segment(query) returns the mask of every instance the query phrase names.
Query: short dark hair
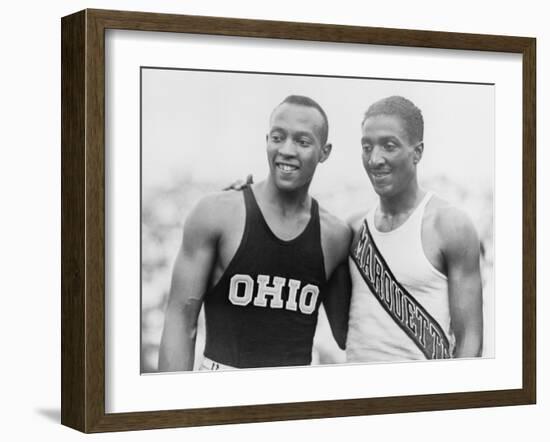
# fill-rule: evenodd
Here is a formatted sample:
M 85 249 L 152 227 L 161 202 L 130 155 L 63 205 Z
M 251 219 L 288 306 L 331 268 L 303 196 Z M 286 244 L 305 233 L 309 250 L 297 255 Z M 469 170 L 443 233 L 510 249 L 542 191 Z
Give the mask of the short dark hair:
M 325 112 L 321 106 L 314 100 L 306 96 L 296 95 L 288 95 L 282 102 L 277 105 L 275 109 L 282 105 L 286 103 L 291 104 L 314 108 L 319 111 L 323 119 L 324 123 L 321 129 L 321 142 L 323 146 L 327 143 L 328 137 L 329 127 L 328 118 Z
M 410 142 L 417 143 L 423 141 L 424 123 L 422 114 L 419 108 L 411 101 L 401 96 L 391 96 L 382 99 L 372 104 L 365 113 L 362 123 L 362 126 L 367 118 L 379 115 L 394 115 L 399 117 L 405 122 L 406 130 Z

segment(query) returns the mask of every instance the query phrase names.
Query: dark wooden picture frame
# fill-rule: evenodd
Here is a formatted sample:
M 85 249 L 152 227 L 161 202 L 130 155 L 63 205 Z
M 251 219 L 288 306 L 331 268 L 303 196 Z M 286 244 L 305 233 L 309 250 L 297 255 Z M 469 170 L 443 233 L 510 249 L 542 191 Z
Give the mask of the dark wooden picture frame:
M 99 10 L 84 10 L 62 19 L 62 310 L 62 397 L 61 420 L 63 424 L 84 432 L 98 432 L 331 417 L 528 404 L 536 402 L 536 63 L 536 42 L 533 38 L 315 24 Z M 523 79 L 523 165 L 523 240 L 522 387 L 518 389 L 339 400 L 122 413 L 105 413 L 105 91 L 105 33 L 107 29 L 134 30 L 363 44 L 516 53 L 522 55 Z

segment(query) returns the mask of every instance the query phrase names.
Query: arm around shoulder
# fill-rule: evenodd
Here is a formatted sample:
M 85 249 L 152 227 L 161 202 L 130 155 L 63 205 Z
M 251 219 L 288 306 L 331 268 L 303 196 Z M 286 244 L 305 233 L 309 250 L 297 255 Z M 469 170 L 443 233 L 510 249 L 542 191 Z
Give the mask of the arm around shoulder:
M 323 252 L 325 255 L 325 260 L 328 274 L 326 275 L 329 277 L 333 269 L 337 269 L 340 263 L 347 260 L 353 235 L 352 227 L 348 223 L 343 221 L 336 217 L 325 212 L 322 218 L 322 234 Z
M 193 369 L 197 323 L 205 292 L 207 288 L 211 271 L 215 262 L 217 241 L 220 234 L 216 224 L 215 207 L 215 197 L 207 197 L 199 202 L 186 219 L 183 230 L 183 239 L 175 261 L 167 306 L 165 314 L 165 320 L 159 354 L 159 371 L 184 371 Z
M 330 224 L 330 232 L 326 241 L 327 243 L 324 249 L 324 253 L 329 256 L 332 260 L 331 266 L 334 266 L 330 275 L 327 275 L 328 279 L 326 294 L 324 298 L 324 306 L 334 339 L 341 349 L 345 349 L 347 335 L 351 294 L 351 282 L 348 263 L 347 259 L 352 238 L 352 232 L 350 227 L 346 223 L 334 218 Z

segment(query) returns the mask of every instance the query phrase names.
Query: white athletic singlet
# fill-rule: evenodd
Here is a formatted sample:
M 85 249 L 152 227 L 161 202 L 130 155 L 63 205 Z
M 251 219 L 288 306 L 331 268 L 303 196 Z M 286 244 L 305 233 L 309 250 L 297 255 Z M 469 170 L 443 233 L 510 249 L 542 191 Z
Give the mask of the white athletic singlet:
M 449 340 L 452 355 L 455 340 L 450 327 L 450 317 L 447 278 L 430 263 L 423 250 L 421 239 L 422 221 L 426 206 L 432 196 L 432 192 L 428 192 L 404 224 L 389 232 L 380 232 L 376 229 L 374 221 L 375 207 L 367 213 L 366 218 L 373 239 L 395 277 L 440 325 Z M 350 268 L 353 288 L 352 293 L 346 355 L 349 362 L 375 362 L 420 359 L 426 359 L 422 351 L 394 320 L 367 286 L 354 261 L 350 258 Z

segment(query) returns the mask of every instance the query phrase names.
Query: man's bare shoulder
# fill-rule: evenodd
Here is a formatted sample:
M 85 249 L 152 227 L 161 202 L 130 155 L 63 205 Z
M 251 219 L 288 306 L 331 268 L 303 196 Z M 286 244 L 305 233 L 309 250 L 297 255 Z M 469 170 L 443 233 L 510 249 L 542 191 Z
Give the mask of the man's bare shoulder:
M 242 206 L 243 202 L 243 191 L 219 191 L 206 196 L 200 201 L 209 206 L 213 210 L 231 210 L 237 207 Z
M 350 227 L 347 223 L 320 206 L 319 209 L 319 214 L 322 227 L 328 231 L 331 235 L 340 240 L 348 237 L 351 233 Z
M 363 211 L 355 213 L 348 218 L 347 222 L 355 234 L 358 230 L 359 230 L 367 214 L 367 211 L 363 210 Z
M 477 232 L 471 219 L 467 213 L 462 209 L 437 196 L 433 196 L 426 208 L 426 217 L 428 222 L 445 244 L 452 246 L 457 245 L 471 244 L 479 242 Z
M 325 238 L 326 245 L 332 250 L 336 250 L 338 254 L 347 254 L 352 236 L 352 231 L 349 225 L 344 221 L 332 214 L 322 207 L 319 207 L 319 213 L 323 238 Z
M 230 219 L 237 213 L 244 210 L 243 196 L 241 191 L 223 191 L 207 195 L 200 199 L 191 211 L 185 221 L 185 228 L 191 227 L 208 231 L 217 231 Z

